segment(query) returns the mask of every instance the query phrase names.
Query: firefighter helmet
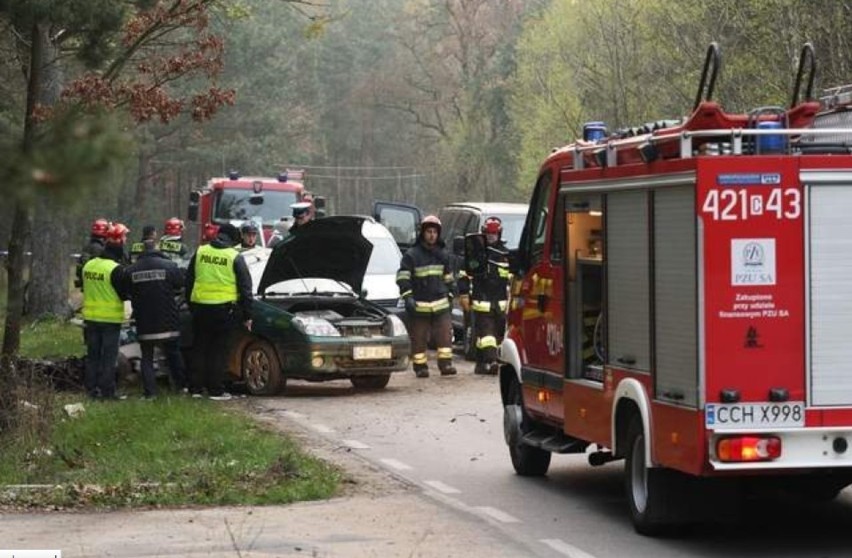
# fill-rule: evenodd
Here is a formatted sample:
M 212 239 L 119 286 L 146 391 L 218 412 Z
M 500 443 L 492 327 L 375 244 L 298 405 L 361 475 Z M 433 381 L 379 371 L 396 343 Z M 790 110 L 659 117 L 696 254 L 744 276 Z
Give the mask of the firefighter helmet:
M 210 242 L 217 237 L 219 227 L 212 223 L 205 223 L 202 234 L 202 241 Z
M 184 224 L 182 220 L 176 217 L 168 219 L 165 223 L 164 230 L 164 235 L 175 236 L 181 236 L 184 228 Z
M 438 229 L 439 234 L 440 234 L 442 227 L 441 221 L 437 216 L 433 215 L 426 215 L 421 222 L 420 226 L 422 231 L 429 227 L 434 227 Z
M 91 235 L 97 237 L 102 238 L 106 238 L 109 232 L 110 228 L 110 222 L 103 218 L 99 218 L 94 221 L 91 226 Z
M 495 235 L 499 238 L 502 232 L 502 221 L 498 217 L 494 216 L 489 216 L 485 221 L 481 228 L 481 232 L 487 235 Z
M 114 223 L 111 227 L 107 235 L 107 242 L 114 244 L 123 244 L 126 240 L 127 235 L 130 233 L 130 229 L 125 225 L 121 223 Z

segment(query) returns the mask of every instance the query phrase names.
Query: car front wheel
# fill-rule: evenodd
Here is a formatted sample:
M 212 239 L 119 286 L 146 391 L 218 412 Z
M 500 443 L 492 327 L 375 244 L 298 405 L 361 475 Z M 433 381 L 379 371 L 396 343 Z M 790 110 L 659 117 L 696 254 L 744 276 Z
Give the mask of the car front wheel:
M 273 395 L 284 389 L 287 380 L 283 377 L 277 355 L 271 344 L 262 340 L 255 340 L 250 343 L 243 353 L 242 364 L 242 371 L 247 391 L 253 395 Z

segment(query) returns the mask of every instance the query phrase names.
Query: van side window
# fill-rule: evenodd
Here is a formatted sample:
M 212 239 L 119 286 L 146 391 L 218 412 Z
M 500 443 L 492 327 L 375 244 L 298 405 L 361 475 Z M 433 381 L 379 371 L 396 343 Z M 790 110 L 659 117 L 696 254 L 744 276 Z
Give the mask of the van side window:
M 530 264 L 540 260 L 544 249 L 548 215 L 548 204 L 550 199 L 552 179 L 550 171 L 540 177 L 536 185 L 533 199 L 528 218 L 529 227 L 524 232 L 527 256 Z

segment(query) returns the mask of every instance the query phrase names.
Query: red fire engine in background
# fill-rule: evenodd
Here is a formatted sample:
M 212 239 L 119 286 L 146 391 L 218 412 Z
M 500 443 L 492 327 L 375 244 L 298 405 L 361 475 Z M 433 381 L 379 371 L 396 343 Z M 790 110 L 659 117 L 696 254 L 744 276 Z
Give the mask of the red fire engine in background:
M 584 139 L 556 150 L 544 161 L 533 194 L 517 260 L 506 336 L 501 347 L 500 389 L 504 408 L 504 433 L 516 473 L 527 476 L 545 475 L 553 453 L 586 453 L 592 466 L 624 458 L 627 499 L 636 531 L 652 535 L 687 521 L 707 519 L 696 511 L 712 512 L 711 500 L 723 494 L 726 508 L 748 488 L 783 488 L 830 500 L 852 481 L 852 149 L 848 90 L 837 89 L 824 104 L 811 99 L 815 69 L 812 47 L 805 44 L 790 108 L 764 107 L 747 114 L 727 114 L 711 99 L 719 64 L 719 49 L 714 43 L 708 51 L 693 112 L 683 121 L 664 121 L 608 135 L 601 122 L 585 126 Z M 798 92 L 808 74 L 802 102 Z
M 203 237 L 202 231 L 211 224 L 215 226 L 230 222 L 238 226 L 247 220 L 263 226 L 263 244 L 268 242 L 276 226 L 287 228 L 292 216 L 291 204 L 303 201 L 311 201 L 319 216 L 325 213 L 325 198 L 316 196 L 306 190 L 303 183 L 305 176 L 304 171 L 289 169 L 275 177 L 241 177 L 237 171 L 231 171 L 228 177 L 210 179 L 206 187 L 190 193 L 189 220 L 199 224 L 199 238 Z

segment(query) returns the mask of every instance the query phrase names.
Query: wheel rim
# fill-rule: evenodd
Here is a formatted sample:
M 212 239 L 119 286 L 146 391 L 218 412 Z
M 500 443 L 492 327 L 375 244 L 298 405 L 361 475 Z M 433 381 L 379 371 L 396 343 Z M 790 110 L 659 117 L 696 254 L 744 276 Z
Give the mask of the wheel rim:
M 632 499 L 637 511 L 642 514 L 645 510 L 647 505 L 647 470 L 645 461 L 644 442 L 644 437 L 640 434 L 634 438 L 631 450 L 632 454 L 630 476 L 631 474 L 631 485 Z
M 259 391 L 263 389 L 268 385 L 271 367 L 270 359 L 266 353 L 260 349 L 250 350 L 246 356 L 244 369 L 246 382 L 249 388 L 253 391 Z
M 518 386 L 512 386 L 512 391 L 509 398 L 508 404 L 504 405 L 504 438 L 507 444 L 513 449 L 519 445 L 523 432 L 522 427 L 523 415 L 522 402 Z

